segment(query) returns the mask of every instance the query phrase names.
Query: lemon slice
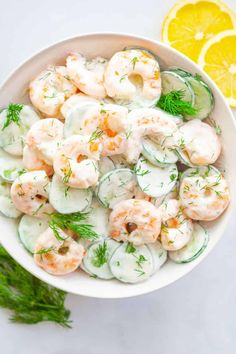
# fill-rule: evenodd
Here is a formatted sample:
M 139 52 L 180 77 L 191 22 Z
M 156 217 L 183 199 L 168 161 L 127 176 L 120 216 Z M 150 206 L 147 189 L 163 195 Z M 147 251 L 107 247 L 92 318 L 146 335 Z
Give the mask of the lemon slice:
M 177 3 L 170 11 L 164 21 L 162 29 L 162 40 L 197 62 L 202 48 L 207 41 L 215 35 L 223 31 L 232 29 L 236 27 L 236 17 L 232 10 L 219 0 L 184 0 Z
M 222 32 L 212 38 L 206 43 L 202 49 L 198 62 L 200 66 L 204 69 L 215 82 L 221 90 L 231 106 L 236 108 L 236 29 Z

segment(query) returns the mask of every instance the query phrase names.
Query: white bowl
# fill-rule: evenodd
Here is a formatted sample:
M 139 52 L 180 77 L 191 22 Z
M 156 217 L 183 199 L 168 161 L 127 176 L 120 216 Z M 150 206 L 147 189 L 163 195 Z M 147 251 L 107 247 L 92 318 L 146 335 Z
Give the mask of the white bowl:
M 127 46 L 138 46 L 147 48 L 158 55 L 162 67 L 179 66 L 191 72 L 200 74 L 212 89 L 215 99 L 215 106 L 212 116 L 222 128 L 223 157 L 220 162 L 223 168 L 231 191 L 232 202 L 224 214 L 217 220 L 206 225 L 210 233 L 210 241 L 204 253 L 193 262 L 179 265 L 169 262 L 157 273 L 146 281 L 138 284 L 125 284 L 114 280 L 108 281 L 92 278 L 80 271 L 64 276 L 51 276 L 35 265 L 32 257 L 24 248 L 19 241 L 17 233 L 16 222 L 4 217 L 0 217 L 1 224 L 0 241 L 13 258 L 26 269 L 40 279 L 56 287 L 71 293 L 98 298 L 118 298 L 129 297 L 147 293 L 161 288 L 175 281 L 188 273 L 204 259 L 218 242 L 223 235 L 226 226 L 233 209 L 233 202 L 236 198 L 236 190 L 235 186 L 236 176 L 236 165 L 233 154 L 236 138 L 236 128 L 233 115 L 223 96 L 217 87 L 209 77 L 193 62 L 182 54 L 162 43 L 155 41 L 131 35 L 106 33 L 108 34 L 90 34 L 68 39 L 51 46 L 35 55 L 19 67 L 7 80 L 0 90 L 0 107 L 4 106 L 11 102 L 28 102 L 27 90 L 29 81 L 42 70 L 50 64 L 63 64 L 68 53 L 78 51 L 89 57 L 102 56 L 109 58 L 116 52 Z

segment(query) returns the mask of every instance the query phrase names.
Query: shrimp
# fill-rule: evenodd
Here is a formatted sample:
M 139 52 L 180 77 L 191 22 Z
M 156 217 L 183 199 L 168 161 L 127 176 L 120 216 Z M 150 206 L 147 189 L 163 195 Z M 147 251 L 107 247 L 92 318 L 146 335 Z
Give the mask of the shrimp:
M 153 206 L 150 202 L 144 200 L 132 199 L 122 201 L 114 206 L 114 208 L 110 215 L 109 222 L 109 233 L 110 237 L 118 241 L 130 241 L 135 245 L 139 245 L 147 243 L 154 243 L 157 239 L 160 233 L 161 223 L 161 215 L 160 211 Z
M 164 147 L 174 148 L 177 144 L 179 138 L 177 126 L 173 119 L 172 119 L 167 115 L 163 112 L 150 108 L 139 108 L 131 111 L 128 115 L 128 127 L 126 135 L 127 139 L 127 144 L 125 154 L 125 156 L 128 162 L 133 163 L 137 162 L 139 156 L 142 151 L 142 143 L 143 137 L 148 136 L 154 137 Z
M 201 167 L 201 171 L 198 169 L 188 169 L 183 176 L 180 188 L 180 201 L 184 208 L 184 211 L 187 216 L 195 220 L 200 220 L 209 221 L 214 220 L 222 214 L 228 205 L 230 200 L 229 190 L 225 179 L 220 172 L 211 166 L 206 167 Z
M 92 140 L 89 136 L 75 135 L 66 139 L 63 143 L 61 147 L 58 151 L 55 156 L 53 165 L 55 172 L 62 180 L 65 185 L 76 188 L 87 188 L 91 186 L 95 186 L 98 181 L 99 174 L 97 161 L 99 160 L 102 147 L 100 143 Z
M 88 95 L 101 99 L 106 96 L 106 91 L 103 83 L 104 79 L 104 71 L 107 64 L 107 60 L 103 58 L 99 57 L 89 60 L 79 53 L 75 53 L 68 56 L 66 62 L 67 70 L 75 85 L 83 92 Z
M 75 241 L 64 232 L 59 229 L 58 231 L 61 239 L 63 240 L 58 240 L 55 236 L 52 229 L 48 228 L 47 230 L 42 233 L 36 241 L 34 257 L 36 264 L 42 268 L 47 272 L 54 275 L 64 275 L 72 272 L 76 270 L 80 265 L 85 254 L 85 250 L 83 246 Z
M 54 210 L 52 206 L 48 203 L 49 188 L 50 182 L 48 177 L 44 171 L 31 171 L 23 174 L 16 179 L 12 185 L 11 190 L 11 197 L 14 204 L 16 208 L 26 214 L 38 217 L 41 217 L 46 214 L 50 213 Z
M 63 130 L 64 124 L 56 118 L 47 118 L 39 121 L 34 124 L 28 132 L 26 136 L 26 144 L 32 149 L 38 151 L 43 161 L 49 165 L 52 165 L 54 156 L 63 138 Z
M 98 100 L 92 97 L 86 95 L 82 93 L 78 93 L 69 97 L 61 107 L 61 113 L 65 119 L 68 118 L 71 113 L 78 108 L 88 103 L 98 103 Z
M 161 92 L 161 81 L 160 70 L 158 62 L 151 54 L 144 50 L 134 49 L 116 52 L 110 60 L 105 71 L 105 76 L 104 85 L 109 96 L 118 101 L 124 101 L 127 103 L 132 103 L 140 107 L 148 107 L 153 106 L 155 101 L 159 99 Z
M 182 209 L 181 209 L 179 201 L 171 199 L 162 205 L 161 209 L 162 213 L 162 222 L 161 235 L 161 241 L 163 248 L 169 251 L 179 250 L 183 247 L 190 241 L 193 231 L 193 225 L 192 220 L 186 217 Z
M 31 101 L 36 108 L 43 113 L 49 117 L 55 117 L 59 116 L 60 112 L 60 108 L 67 98 L 76 93 L 77 89 L 72 83 L 65 67 L 63 66 L 50 66 L 49 68 L 41 72 L 30 84 L 29 89 L 29 93 Z
M 208 165 L 214 163 L 218 158 L 220 154 L 221 150 L 221 144 L 219 138 L 215 132 L 214 128 L 198 119 L 195 119 L 188 122 L 181 126 L 179 130 L 181 135 L 181 145 L 183 145 L 182 153 L 186 154 L 191 163 L 195 165 Z
M 43 161 L 40 157 L 38 153 L 35 149 L 31 148 L 30 148 L 26 145 L 23 150 L 23 163 L 27 170 L 32 171 L 41 170 L 45 171 L 48 176 L 52 176 L 54 172 L 53 167 L 50 165 L 49 165 Z

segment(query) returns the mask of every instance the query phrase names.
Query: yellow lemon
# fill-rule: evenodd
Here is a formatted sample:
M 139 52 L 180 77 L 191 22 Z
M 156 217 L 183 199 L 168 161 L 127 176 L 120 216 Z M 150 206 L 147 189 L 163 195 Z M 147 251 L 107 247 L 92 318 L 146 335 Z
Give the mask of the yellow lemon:
M 236 107 L 236 29 L 222 32 L 210 39 L 204 46 L 199 57 L 198 63 L 209 75 L 212 78 L 222 91 L 224 95 L 228 100 L 229 104 L 233 107 Z
M 208 40 L 217 34 L 223 31 L 232 29 L 236 27 L 236 17 L 232 10 L 219 0 L 183 0 L 178 2 L 169 12 L 164 21 L 162 31 L 162 37 L 163 41 L 169 44 L 192 59 L 197 62 L 202 48 Z

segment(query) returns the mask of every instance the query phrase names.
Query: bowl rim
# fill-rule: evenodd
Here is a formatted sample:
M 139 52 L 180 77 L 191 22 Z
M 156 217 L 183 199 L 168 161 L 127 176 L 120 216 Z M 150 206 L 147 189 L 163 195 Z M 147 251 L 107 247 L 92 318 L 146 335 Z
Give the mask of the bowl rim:
M 236 131 L 236 121 L 232 111 L 226 99 L 221 91 L 216 84 L 211 78 L 199 65 L 182 53 L 163 42 L 148 37 L 137 35 L 132 33 L 103 31 L 103 32 L 95 31 L 97 32 L 87 32 L 72 36 L 65 37 L 64 39 L 54 41 L 53 43 L 43 47 L 21 61 L 16 67 L 12 69 L 6 77 L 0 84 L 0 91 L 4 89 L 4 86 L 8 84 L 14 74 L 15 74 L 24 66 L 36 57 L 41 55 L 48 50 L 58 46 L 59 45 L 81 38 L 99 37 L 103 36 L 114 37 L 123 37 L 138 40 L 142 40 L 166 49 L 169 51 L 174 53 L 187 63 L 188 63 L 197 69 L 204 76 L 206 76 L 210 84 L 221 98 L 223 102 L 228 115 Z M 165 284 L 160 287 L 155 288 L 138 290 L 138 288 L 128 294 L 106 295 L 87 294 L 84 292 L 78 292 L 75 290 L 68 290 L 68 288 L 60 285 L 60 289 L 71 294 L 94 298 L 109 299 L 117 299 L 133 297 L 141 295 L 148 294 L 161 289 L 172 284 L 190 273 L 198 264 L 202 262 L 215 247 L 217 243 L 221 240 L 226 229 L 229 223 L 229 221 L 233 213 L 235 202 L 231 200 L 233 207 L 227 211 L 227 215 L 225 217 L 224 223 L 221 228 L 221 234 L 216 244 L 208 252 L 204 253 L 200 261 L 195 263 L 183 274 Z M 37 274 L 28 267 L 22 264 L 21 260 L 16 260 L 23 268 L 42 281 L 54 287 L 59 288 L 49 279 L 47 279 L 47 272 L 45 278 Z M 15 258 L 13 252 L 11 251 L 11 247 L 5 246 L 4 239 L 0 237 L 0 240 L 3 246 L 11 256 L 14 260 Z

